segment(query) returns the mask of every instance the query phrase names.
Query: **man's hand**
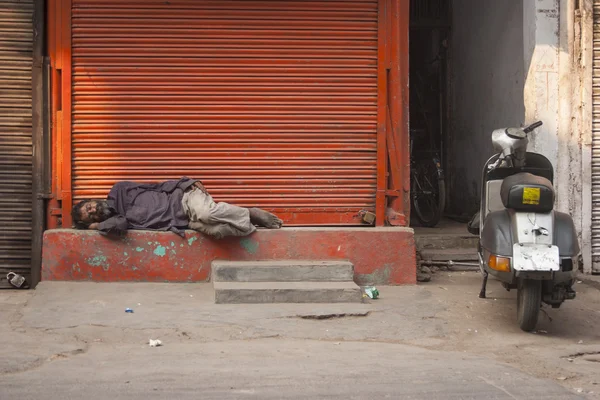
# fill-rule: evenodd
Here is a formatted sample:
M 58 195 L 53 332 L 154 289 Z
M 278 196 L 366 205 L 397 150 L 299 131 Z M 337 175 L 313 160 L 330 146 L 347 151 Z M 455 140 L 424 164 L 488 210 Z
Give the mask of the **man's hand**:
M 93 223 L 88 226 L 89 231 L 90 230 L 97 230 L 99 225 L 99 223 Z
M 207 193 L 207 191 L 202 183 L 197 181 L 198 182 L 195 182 L 193 186 L 199 189 L 204 193 Z

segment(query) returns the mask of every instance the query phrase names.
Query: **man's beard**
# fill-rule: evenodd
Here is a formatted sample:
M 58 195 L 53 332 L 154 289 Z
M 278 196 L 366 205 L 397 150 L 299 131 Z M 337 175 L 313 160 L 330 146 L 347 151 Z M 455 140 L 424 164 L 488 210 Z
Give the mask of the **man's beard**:
M 102 222 L 106 220 L 112 216 L 113 212 L 109 205 L 107 201 L 98 201 L 96 205 L 96 211 L 94 215 L 96 222 Z

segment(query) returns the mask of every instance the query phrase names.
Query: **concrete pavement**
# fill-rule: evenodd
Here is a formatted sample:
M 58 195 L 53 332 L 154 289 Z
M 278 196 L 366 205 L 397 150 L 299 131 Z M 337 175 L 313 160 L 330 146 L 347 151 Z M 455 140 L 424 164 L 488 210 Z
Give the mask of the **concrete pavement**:
M 6 399 L 76 399 L 80 398 L 115 399 L 183 399 L 187 398 L 218 399 L 282 399 L 322 399 L 327 398 L 360 399 L 378 398 L 427 399 L 572 399 L 579 398 L 555 384 L 532 378 L 516 370 L 482 358 L 467 356 L 457 353 L 440 353 L 403 345 L 386 343 L 336 342 L 287 339 L 258 339 L 210 343 L 169 343 L 163 347 L 151 348 L 144 346 L 118 346 L 112 349 L 95 346 L 84 354 L 46 364 L 26 374 L 4 376 L 0 382 Z
M 556 399 L 597 398 L 600 391 L 597 356 L 600 352 L 600 291 L 584 284 L 577 285 L 578 298 L 558 310 L 547 309 L 536 334 L 523 333 L 516 327 L 515 294 L 505 292 L 496 282 L 490 283 L 489 300 L 478 300 L 479 275 L 466 273 L 437 273 L 429 284 L 403 287 L 379 287 L 382 298 L 369 304 L 302 305 L 214 305 L 211 284 L 147 284 L 42 283 L 36 291 L 0 291 L 0 334 L 4 340 L 0 350 L 0 399 L 153 399 L 172 398 L 235 399 L 323 398 L 492 399 Z M 163 340 L 163 347 L 151 348 L 146 344 L 149 338 Z M 127 306 L 135 309 L 133 314 L 123 312 Z

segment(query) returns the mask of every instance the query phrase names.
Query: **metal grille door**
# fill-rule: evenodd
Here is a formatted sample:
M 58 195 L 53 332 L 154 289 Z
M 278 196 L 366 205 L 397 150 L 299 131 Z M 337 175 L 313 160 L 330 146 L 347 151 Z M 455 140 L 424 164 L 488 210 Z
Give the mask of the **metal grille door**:
M 13 271 L 30 278 L 31 237 L 32 187 L 32 81 L 33 35 L 33 0 L 0 0 L 0 287 L 10 287 L 5 279 L 8 272 Z
M 171 0 L 72 0 L 72 100 L 73 198 L 103 197 L 118 180 L 153 181 L 177 178 L 184 175 L 201 179 L 217 200 L 244 206 L 257 206 L 276 211 L 289 225 L 359 224 L 358 211 L 375 209 L 377 150 L 378 1 L 374 0 L 296 1 L 267 0 L 253 1 Z

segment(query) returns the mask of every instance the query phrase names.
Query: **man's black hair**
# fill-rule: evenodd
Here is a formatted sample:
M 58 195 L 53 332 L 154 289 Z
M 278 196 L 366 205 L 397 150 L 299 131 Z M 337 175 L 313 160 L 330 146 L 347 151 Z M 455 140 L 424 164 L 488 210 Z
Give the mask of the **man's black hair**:
M 74 206 L 71 213 L 73 224 L 76 229 L 86 229 L 89 227 L 89 223 L 84 223 L 81 219 L 81 211 L 85 204 L 93 200 L 89 199 L 84 199 L 78 203 Z

